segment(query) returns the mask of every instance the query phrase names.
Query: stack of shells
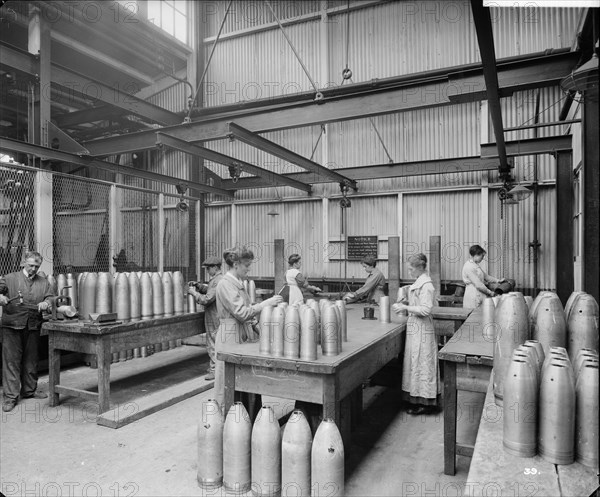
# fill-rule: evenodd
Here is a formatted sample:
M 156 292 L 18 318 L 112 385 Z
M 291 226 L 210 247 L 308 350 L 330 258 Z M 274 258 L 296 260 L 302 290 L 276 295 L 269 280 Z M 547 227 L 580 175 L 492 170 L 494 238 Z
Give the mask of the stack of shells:
M 494 380 L 494 388 L 499 383 L 502 387 L 504 413 L 503 417 L 504 429 L 503 444 L 507 453 L 521 457 L 532 457 L 537 454 L 553 464 L 570 464 L 576 460 L 589 467 L 598 468 L 599 409 L 598 348 L 598 305 L 593 297 L 583 292 L 574 292 L 568 300 L 564 311 L 558 296 L 553 292 L 541 292 L 531 303 L 528 316 L 532 340 L 526 340 L 512 350 L 510 360 L 505 367 L 503 381 Z M 502 307 L 507 300 L 503 296 L 495 315 L 497 332 L 506 331 L 505 324 L 507 317 L 501 313 L 522 316 L 521 305 Z M 508 352 L 508 346 L 499 347 L 500 351 Z M 494 360 L 494 378 L 497 373 L 495 355 Z M 518 326 L 513 326 L 512 331 L 518 330 Z M 503 339 L 499 335 L 496 344 Z
M 274 306 L 267 306 L 261 312 L 259 320 L 260 333 L 259 344 L 259 353 L 265 355 L 310 361 L 318 359 L 318 345 L 321 345 L 322 356 L 335 356 L 341 353 L 343 341 L 347 341 L 347 315 L 346 306 L 343 300 L 332 301 L 325 299 L 318 301 L 309 298 L 305 304 L 295 304 L 291 306 L 284 302 Z
M 531 337 L 530 336 L 527 304 L 521 292 L 510 292 L 502 295 L 495 308 L 494 315 L 494 344 L 493 367 L 493 386 L 496 405 L 503 406 L 504 381 L 508 367 L 511 361 L 513 351 Z
M 71 274 L 64 275 L 59 274 L 56 279 L 51 276 L 47 277 L 57 295 L 65 294 L 67 290 L 73 306 L 77 307 L 80 319 L 90 321 L 90 314 L 116 313 L 119 321 L 125 322 L 147 320 L 184 314 L 186 310 L 185 303 L 186 296 L 184 278 L 180 271 L 170 272 L 132 272 L 128 273 L 88 272 L 81 273 L 76 278 Z M 113 353 L 112 362 L 126 361 L 133 358 L 144 357 L 153 353 L 182 345 L 180 340 L 171 340 L 165 342 Z M 195 305 L 193 309 L 187 309 L 187 312 L 195 312 Z
M 78 308 L 78 284 L 77 279 L 73 273 L 69 273 L 65 274 L 61 273 L 55 277 L 52 275 L 47 275 L 46 278 L 52 289 L 55 296 L 68 296 L 73 307 Z
M 251 490 L 254 496 L 266 497 L 277 496 L 344 495 L 344 449 L 341 435 L 334 421 L 326 418 L 321 422 L 313 438 L 309 424 L 302 410 L 294 410 L 286 424 L 282 435 L 278 420 L 270 406 L 262 406 L 253 425 L 243 403 L 237 402 L 231 407 L 224 421 L 220 407 L 214 399 L 203 403 L 202 413 L 197 430 L 197 479 L 201 488 L 214 490 L 223 486 L 227 492 L 244 493 Z

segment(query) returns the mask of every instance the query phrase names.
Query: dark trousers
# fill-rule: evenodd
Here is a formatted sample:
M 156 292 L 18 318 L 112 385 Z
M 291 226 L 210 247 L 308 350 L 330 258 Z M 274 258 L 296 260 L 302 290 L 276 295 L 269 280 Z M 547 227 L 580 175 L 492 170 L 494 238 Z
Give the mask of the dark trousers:
M 2 360 L 2 368 L 4 395 L 5 400 L 17 400 L 20 392 L 23 396 L 30 396 L 36 391 L 38 378 L 37 370 L 38 366 L 38 347 L 40 332 L 35 330 L 17 330 L 10 328 L 3 327 Z

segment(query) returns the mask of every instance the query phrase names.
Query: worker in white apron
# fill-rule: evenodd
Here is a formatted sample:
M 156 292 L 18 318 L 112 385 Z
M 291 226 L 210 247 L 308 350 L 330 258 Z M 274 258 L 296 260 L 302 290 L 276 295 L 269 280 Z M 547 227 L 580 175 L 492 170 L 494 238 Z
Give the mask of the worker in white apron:
M 286 281 L 289 291 L 289 304 L 292 305 L 296 303 L 303 303 L 304 299 L 302 289 L 305 289 L 314 293 L 322 292 L 320 288 L 309 284 L 307 279 L 302 274 L 299 270 L 301 266 L 301 256 L 298 254 L 291 254 L 288 259 L 289 268 L 285 275 Z

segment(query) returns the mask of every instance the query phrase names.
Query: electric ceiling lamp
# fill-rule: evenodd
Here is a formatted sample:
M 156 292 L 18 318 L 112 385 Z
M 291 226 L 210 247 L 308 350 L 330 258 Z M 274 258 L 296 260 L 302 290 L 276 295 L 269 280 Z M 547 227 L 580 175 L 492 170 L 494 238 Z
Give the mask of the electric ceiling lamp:
M 591 41 L 592 57 L 586 62 L 577 68 L 568 76 L 561 81 L 560 86 L 566 93 L 579 92 L 585 97 L 586 92 L 587 94 L 597 96 L 599 87 L 599 68 L 598 49 L 596 41 L 597 25 L 597 15 L 593 13 L 592 24 L 592 37 Z M 585 47 L 578 47 L 581 49 L 589 47 L 589 44 Z
M 569 92 L 573 91 L 577 92 L 584 93 L 598 92 L 599 82 L 599 61 L 598 56 L 595 52 L 591 59 L 567 76 L 561 81 L 560 85 L 564 92 Z
M 517 202 L 525 200 L 531 196 L 532 191 L 526 187 L 521 185 L 517 185 L 508 191 L 508 195 Z

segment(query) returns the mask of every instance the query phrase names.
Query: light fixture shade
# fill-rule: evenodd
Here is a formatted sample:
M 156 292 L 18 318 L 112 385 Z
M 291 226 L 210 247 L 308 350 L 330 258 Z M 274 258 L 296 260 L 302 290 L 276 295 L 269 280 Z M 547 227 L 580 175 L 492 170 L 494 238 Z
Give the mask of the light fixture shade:
M 508 192 L 509 197 L 517 201 L 521 201 L 527 199 L 533 192 L 526 187 L 521 185 L 517 185 Z
M 267 215 L 272 216 L 278 216 L 279 214 L 279 213 L 276 209 L 272 208 L 267 213 Z
M 585 92 L 598 91 L 599 83 L 599 60 L 597 54 L 594 53 L 591 59 L 563 79 L 560 84 L 561 88 L 565 91 L 572 91 Z

